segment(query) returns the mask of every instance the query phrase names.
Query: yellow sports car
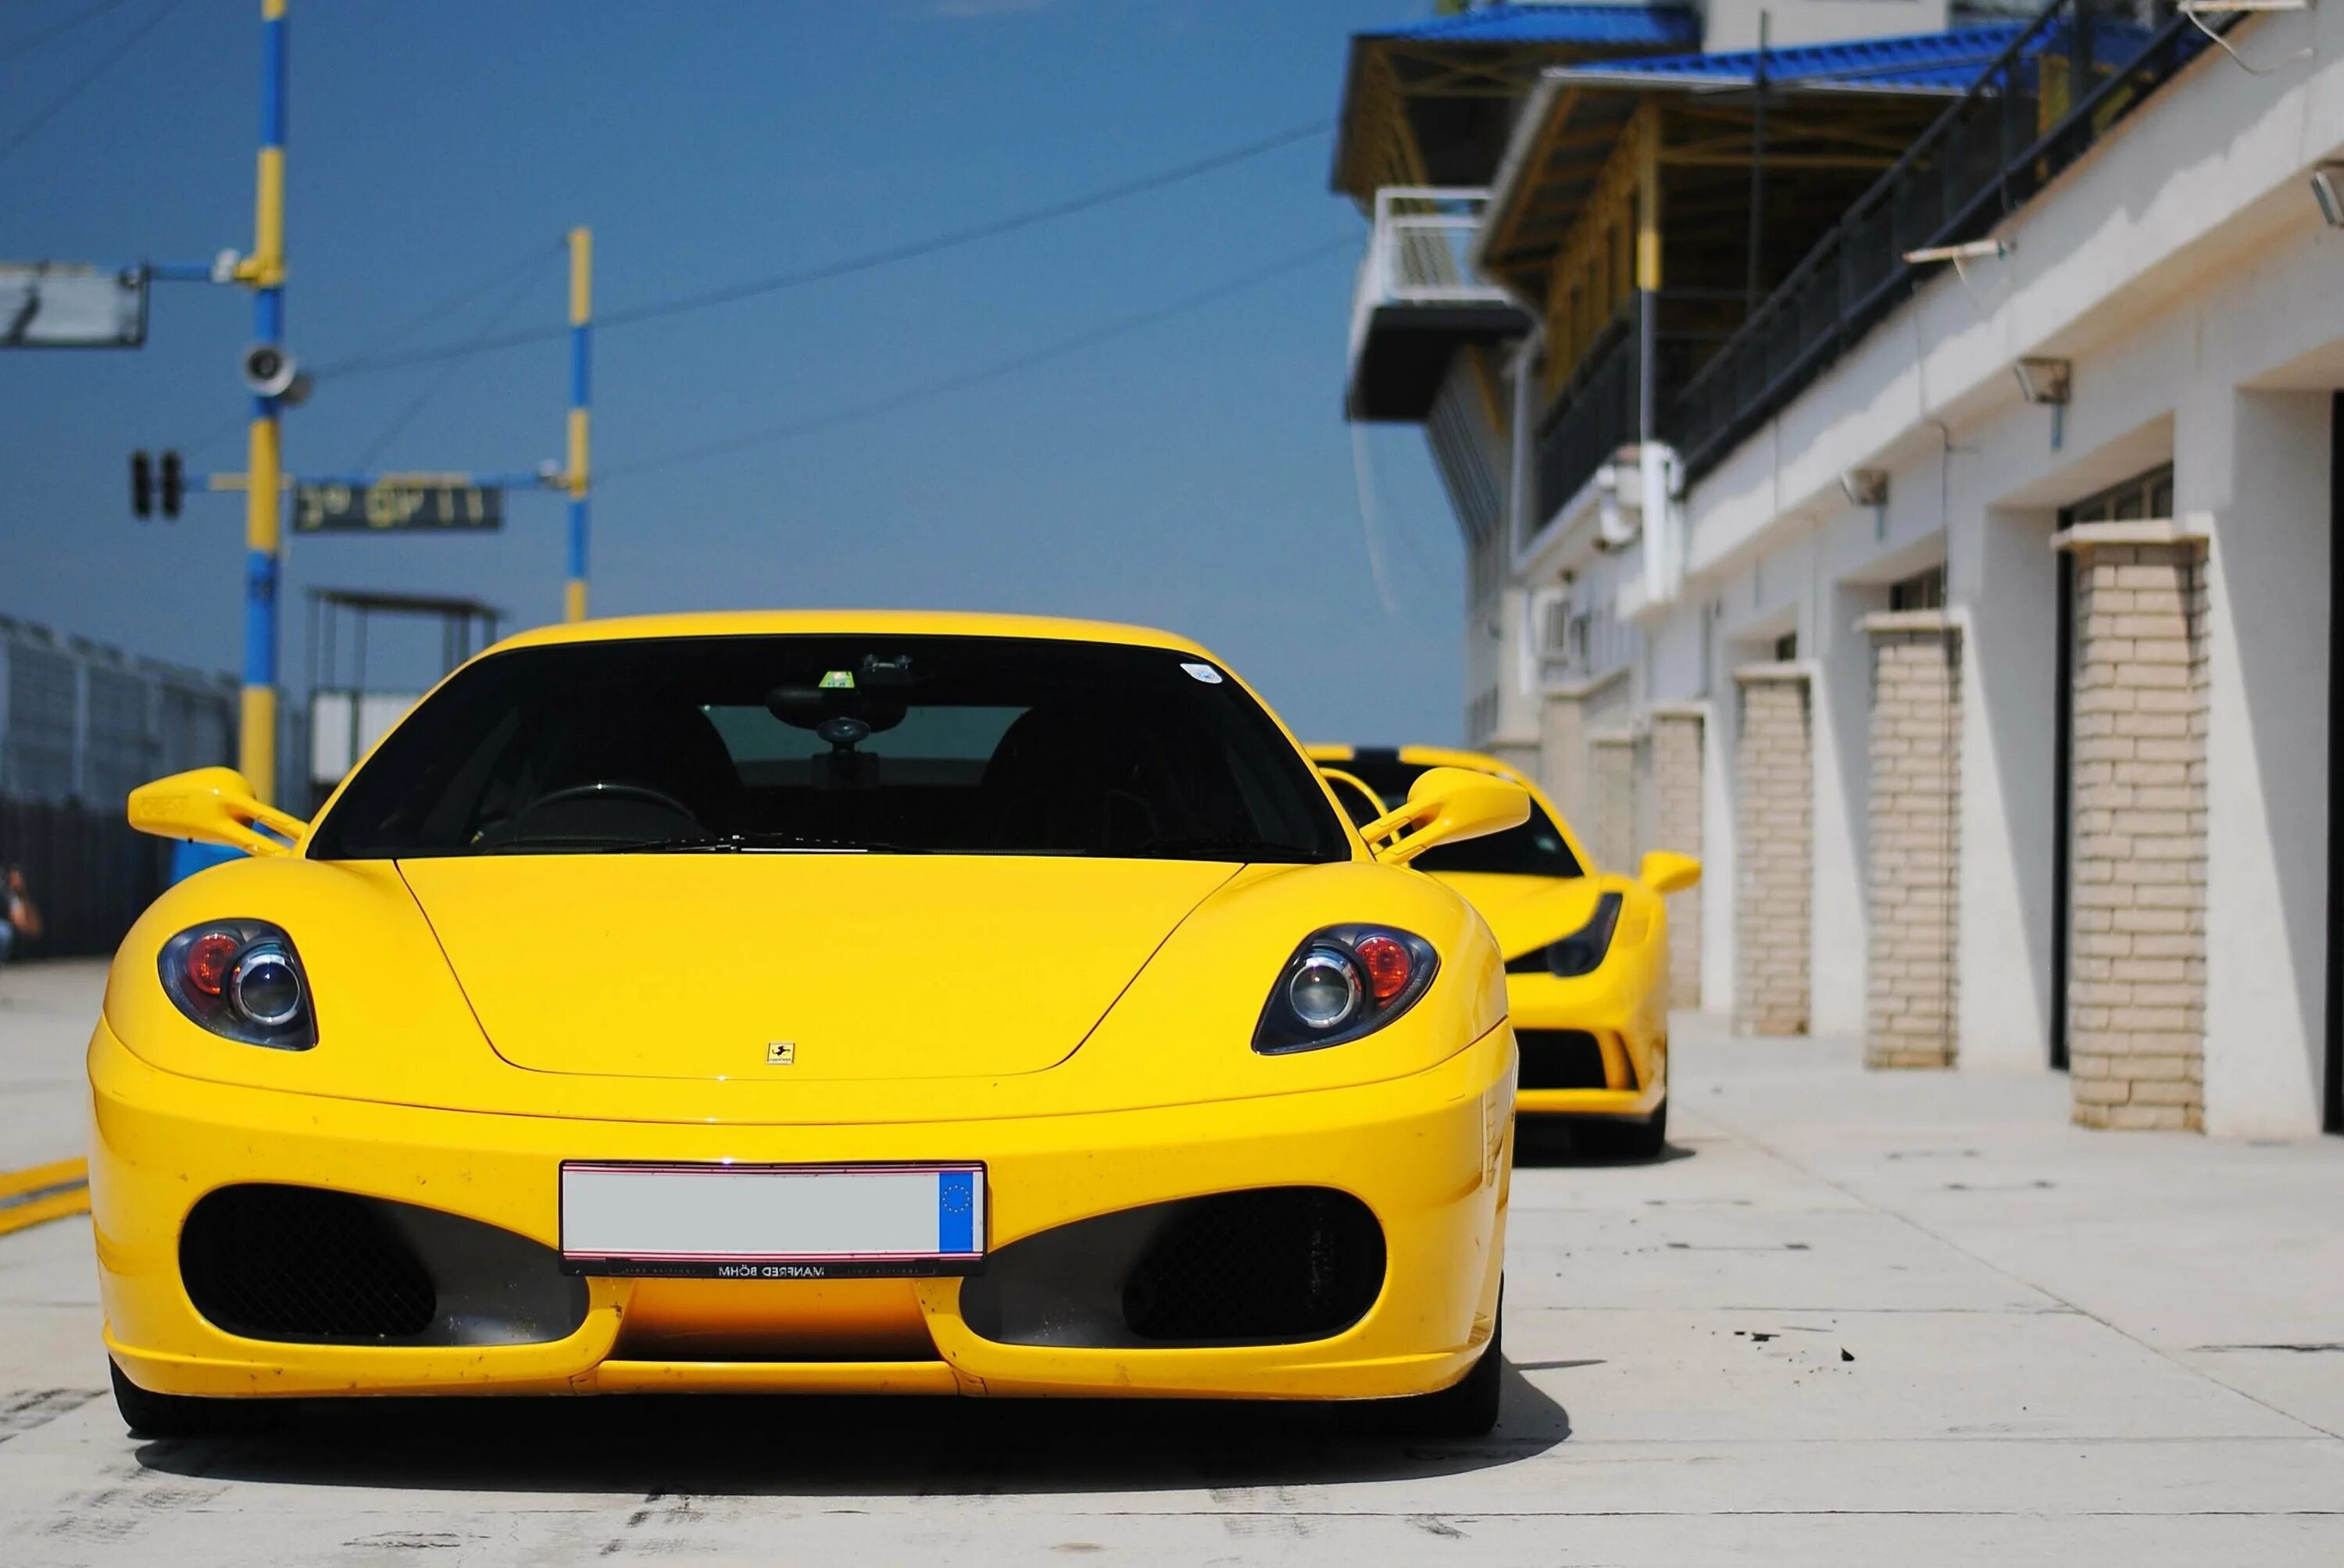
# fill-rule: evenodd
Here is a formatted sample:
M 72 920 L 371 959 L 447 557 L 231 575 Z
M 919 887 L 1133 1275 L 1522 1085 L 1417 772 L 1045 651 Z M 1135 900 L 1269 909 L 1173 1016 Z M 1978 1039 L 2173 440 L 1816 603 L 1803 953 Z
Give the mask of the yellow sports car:
M 1699 862 L 1662 850 L 1646 855 L 1636 878 L 1598 869 L 1536 784 L 1492 756 L 1432 747 L 1379 748 L 1318 744 L 1308 750 L 1357 822 L 1369 822 L 1433 771 L 1474 770 L 1520 785 L 1535 802 L 1529 820 L 1512 829 L 1426 853 L 1413 864 L 1470 899 L 1490 925 L 1505 955 L 1510 1009 L 1521 1056 L 1517 1110 L 1525 1113 L 1587 1118 L 1587 1128 L 1632 1158 L 1657 1156 L 1665 1145 L 1668 1099 L 1667 999 L 1669 982 L 1665 896 L 1698 881 Z
M 1408 1427 L 1482 1431 L 1495 1420 L 1515 1057 L 1500 950 L 1464 898 L 1401 867 L 1423 850 L 1523 822 L 1528 796 L 1481 772 L 1428 771 L 1366 846 L 1287 730 L 1218 660 L 1178 637 L 1106 624 L 953 614 L 743 613 L 601 622 L 517 636 L 463 665 L 402 720 L 308 823 L 263 806 L 224 768 L 162 779 L 131 796 L 138 828 L 248 851 L 166 892 L 122 943 L 87 1058 L 95 1117 L 89 1181 L 113 1385 L 126 1422 L 147 1434 L 196 1431 L 274 1396 L 720 1390 L 1372 1400 Z

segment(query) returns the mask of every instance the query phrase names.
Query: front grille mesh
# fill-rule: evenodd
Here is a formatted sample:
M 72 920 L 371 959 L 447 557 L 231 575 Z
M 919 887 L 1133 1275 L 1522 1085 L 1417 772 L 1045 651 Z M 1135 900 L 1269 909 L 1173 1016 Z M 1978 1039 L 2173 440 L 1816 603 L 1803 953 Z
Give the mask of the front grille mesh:
M 1137 1262 L 1125 1280 L 1122 1310 L 1130 1332 L 1147 1340 L 1308 1340 L 1336 1333 L 1364 1315 L 1379 1291 L 1386 1264 L 1382 1233 L 1371 1212 L 1354 1197 L 1323 1189 L 1282 1187 L 1194 1199 Z
M 180 1268 L 188 1296 L 202 1316 L 222 1330 L 247 1337 L 283 1340 L 413 1339 L 431 1326 L 439 1310 L 434 1283 L 413 1251 L 365 1200 L 349 1195 L 308 1188 L 258 1184 L 224 1188 L 203 1198 L 188 1215 L 180 1238 Z
M 1517 1029 L 1516 1036 L 1521 1056 L 1519 1089 L 1601 1089 L 1608 1086 L 1601 1047 L 1595 1035 L 1585 1030 Z

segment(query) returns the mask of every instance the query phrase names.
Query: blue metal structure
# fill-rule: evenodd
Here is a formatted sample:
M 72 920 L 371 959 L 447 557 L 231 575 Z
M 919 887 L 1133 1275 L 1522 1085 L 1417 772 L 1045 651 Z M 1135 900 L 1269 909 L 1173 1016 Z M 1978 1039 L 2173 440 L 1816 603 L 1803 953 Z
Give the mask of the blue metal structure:
M 1702 34 L 1699 15 L 1691 5 L 1494 4 L 1450 16 L 1437 17 L 1355 35 L 1360 38 L 1389 38 L 1469 45 L 1575 44 L 1622 49 L 1642 48 L 1698 47 Z

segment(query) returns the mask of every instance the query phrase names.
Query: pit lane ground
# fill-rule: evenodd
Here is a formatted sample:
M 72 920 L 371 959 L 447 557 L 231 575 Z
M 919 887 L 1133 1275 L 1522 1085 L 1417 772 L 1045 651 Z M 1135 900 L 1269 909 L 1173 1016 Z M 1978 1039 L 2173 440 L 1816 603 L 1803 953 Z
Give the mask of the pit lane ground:
M 281 1431 L 198 1442 L 126 1438 L 106 1393 L 86 1218 L 0 1234 L 0 1563 L 16 1565 L 734 1563 L 1048 1561 L 1543 1563 L 2329 1563 L 2344 1560 L 2344 1139 L 2261 1145 L 2070 1128 L 2061 1077 L 1864 1073 L 1848 1041 L 1736 1041 L 1678 1019 L 1672 1148 L 1652 1165 L 1590 1163 L 1560 1149 L 1531 1149 L 1514 1182 L 1504 1419 L 1489 1441 L 1430 1446 L 1359 1436 L 1318 1411 L 1258 1407 L 909 1401 L 667 1400 L 407 1402 L 306 1409 Z M 103 982 L 97 964 L 56 963 L 0 970 L 0 1170 L 70 1158 L 82 1139 L 81 1051 Z

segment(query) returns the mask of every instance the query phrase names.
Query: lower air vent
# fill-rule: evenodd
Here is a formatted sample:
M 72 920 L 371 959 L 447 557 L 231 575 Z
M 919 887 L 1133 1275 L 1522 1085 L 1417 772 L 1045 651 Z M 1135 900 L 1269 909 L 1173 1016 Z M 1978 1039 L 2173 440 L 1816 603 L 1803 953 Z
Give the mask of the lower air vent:
M 964 1282 L 959 1309 L 971 1330 L 995 1342 L 1106 1348 L 1308 1341 L 1341 1333 L 1366 1314 L 1380 1292 L 1386 1268 L 1384 1236 L 1372 1212 L 1358 1199 L 1330 1189 L 1289 1186 L 1196 1198 L 1100 1215 L 1024 1238 L 992 1255 L 984 1273 Z
M 438 1314 L 437 1292 L 420 1260 L 365 1199 L 346 1194 L 292 1186 L 245 1185 L 208 1193 L 190 1212 L 182 1232 L 179 1266 L 190 1299 L 205 1318 L 228 1332 L 252 1338 L 286 1340 L 412 1339 L 429 1328 Z
M 1516 1036 L 1521 1056 L 1518 1088 L 1524 1090 L 1602 1088 L 1608 1085 L 1601 1048 L 1595 1034 L 1581 1030 L 1517 1029 Z
M 569 1337 L 583 1324 L 591 1295 L 585 1279 L 562 1274 L 557 1252 L 529 1237 L 482 1221 L 415 1205 L 299 1186 L 251 1184 L 217 1189 L 196 1203 L 181 1230 L 179 1259 L 183 1283 L 198 1313 L 221 1330 L 248 1338 L 287 1342 L 488 1346 L 550 1342 Z
M 1132 1270 L 1123 1291 L 1124 1316 L 1135 1335 L 1148 1340 L 1299 1340 L 1333 1335 L 1363 1315 L 1380 1286 L 1385 1263 L 1381 1233 L 1371 1214 L 1357 1199 L 1327 1189 L 1288 1188 L 1222 1195 L 1200 1200 L 1163 1233 Z

